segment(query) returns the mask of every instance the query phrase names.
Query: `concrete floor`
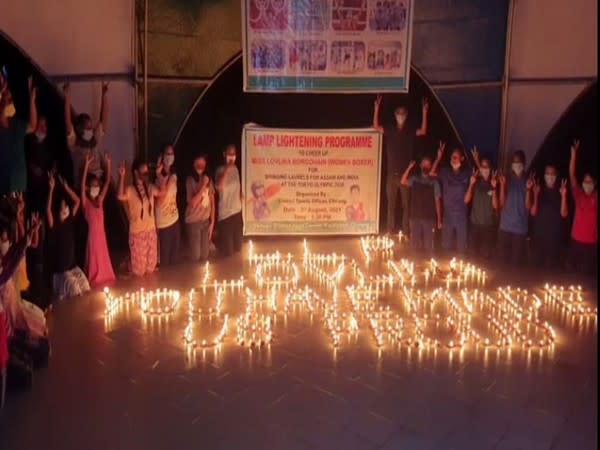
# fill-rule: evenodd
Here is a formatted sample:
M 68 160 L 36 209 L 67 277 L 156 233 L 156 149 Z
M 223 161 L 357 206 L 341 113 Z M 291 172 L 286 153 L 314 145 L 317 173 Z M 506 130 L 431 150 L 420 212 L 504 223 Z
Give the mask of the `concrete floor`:
M 183 301 L 169 320 L 143 319 L 138 307 L 116 313 L 111 321 L 105 319 L 102 292 L 58 303 L 49 318 L 53 351 L 48 368 L 37 371 L 32 391 L 10 394 L 0 416 L 0 446 L 1 450 L 56 449 L 225 449 L 230 450 L 287 449 L 462 449 L 597 449 L 597 319 L 573 323 L 557 313 L 546 312 L 545 318 L 553 325 L 558 339 L 552 351 L 496 350 L 485 351 L 469 346 L 463 351 L 409 349 L 406 345 L 384 349 L 379 356 L 368 328 L 362 324 L 357 338 L 334 351 L 320 313 L 290 312 L 286 321 L 280 312 L 273 326 L 273 344 L 259 349 L 238 346 L 235 341 L 235 318 L 243 310 L 242 295 L 229 292 L 224 297 L 224 310 L 231 318 L 225 340 L 219 351 L 212 348 L 187 352 L 182 339 L 187 317 L 187 302 Z M 120 293 L 143 286 L 180 289 L 184 297 L 189 289 L 200 284 L 204 269 L 198 265 L 183 265 L 171 270 L 163 270 L 144 280 L 120 280 L 113 290 Z M 547 280 L 548 273 L 501 274 L 490 269 L 489 288 L 510 283 L 533 289 L 548 281 L 566 283 L 582 282 L 562 273 Z M 309 243 L 312 252 L 342 252 L 359 261 L 366 273 L 382 273 L 375 262 L 367 272 L 357 239 L 314 240 Z M 253 284 L 252 271 L 240 256 L 216 261 L 210 268 L 215 279 L 231 279 L 243 274 Z M 302 254 L 302 243 L 296 240 L 266 240 L 255 243 L 255 252 L 274 251 L 275 245 L 284 253 Z M 205 321 L 195 338 L 212 340 L 222 323 L 217 317 L 211 322 Z M 596 307 L 595 279 L 584 287 L 586 302 Z M 402 313 L 397 289 L 387 296 L 387 303 Z M 352 280 L 346 274 L 340 286 Z

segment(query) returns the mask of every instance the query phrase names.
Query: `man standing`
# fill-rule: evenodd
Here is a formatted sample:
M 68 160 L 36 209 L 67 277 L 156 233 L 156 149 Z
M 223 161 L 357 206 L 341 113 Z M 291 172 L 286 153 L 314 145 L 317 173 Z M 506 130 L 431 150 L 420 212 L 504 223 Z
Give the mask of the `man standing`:
M 408 218 L 409 188 L 401 185 L 401 178 L 413 157 L 413 145 L 415 136 L 426 136 L 428 127 L 428 116 L 429 104 L 427 98 L 422 99 L 422 119 L 420 128 L 415 131 L 407 126 L 406 120 L 408 115 L 408 110 L 406 106 L 398 106 L 395 110 L 395 124 L 390 127 L 384 127 L 380 124 L 379 117 L 382 96 L 378 95 L 374 103 L 373 120 L 373 127 L 385 136 L 385 154 L 387 166 L 386 187 L 387 213 L 387 233 L 394 233 L 396 229 L 395 216 L 397 207 L 401 208 L 401 229 L 404 234 L 408 234 L 409 230 Z M 400 202 L 398 202 L 398 190 L 400 190 Z

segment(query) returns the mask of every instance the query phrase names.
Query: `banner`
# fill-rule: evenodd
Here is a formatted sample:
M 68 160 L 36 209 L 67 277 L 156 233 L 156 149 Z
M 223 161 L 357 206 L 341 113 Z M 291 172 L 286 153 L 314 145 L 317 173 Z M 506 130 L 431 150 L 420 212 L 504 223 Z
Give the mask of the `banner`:
M 382 136 L 372 129 L 326 130 L 292 130 L 264 128 L 253 125 L 246 125 L 243 130 L 242 143 L 242 184 L 245 197 L 243 210 L 244 226 L 244 235 L 321 235 L 336 234 L 357 235 L 378 233 Z
M 244 92 L 408 92 L 409 82 L 413 7 L 413 0 L 242 0 L 242 18 L 244 81 Z

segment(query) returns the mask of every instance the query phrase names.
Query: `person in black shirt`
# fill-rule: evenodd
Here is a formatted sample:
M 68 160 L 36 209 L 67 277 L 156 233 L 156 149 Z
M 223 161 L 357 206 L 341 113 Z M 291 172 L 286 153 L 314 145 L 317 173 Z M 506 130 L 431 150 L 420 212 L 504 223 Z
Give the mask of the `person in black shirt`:
M 49 190 L 46 211 L 48 227 L 52 234 L 54 245 L 60 246 L 52 250 L 53 260 L 53 277 L 52 281 L 54 295 L 60 300 L 66 298 L 80 295 L 90 290 L 89 282 L 82 270 L 76 265 L 75 256 L 75 240 L 74 219 L 79 209 L 80 200 L 76 193 L 71 189 L 61 176 L 59 180 L 65 192 L 70 198 L 72 206 L 63 198 L 59 202 L 58 214 L 55 220 L 53 209 L 53 196 L 55 185 L 55 180 L 53 174 L 49 172 L 48 177 Z
M 386 189 L 387 211 L 387 233 L 394 233 L 396 229 L 395 216 L 397 208 L 401 209 L 402 216 L 401 223 L 401 229 L 404 234 L 408 234 L 409 230 L 408 216 L 409 192 L 408 186 L 402 186 L 400 182 L 403 173 L 413 158 L 413 144 L 415 136 L 423 136 L 427 135 L 429 102 L 425 97 L 422 102 L 422 118 L 421 127 L 415 131 L 406 125 L 408 110 L 406 106 L 398 106 L 395 110 L 395 124 L 390 127 L 384 127 L 380 124 L 379 115 L 382 98 L 379 94 L 374 102 L 373 121 L 373 127 L 385 136 L 385 153 L 387 166 Z M 398 192 L 400 188 L 400 202 L 398 202 Z
M 561 247 L 561 238 L 563 223 L 568 214 L 567 189 L 567 179 L 562 180 L 559 188 L 557 181 L 557 168 L 548 164 L 545 168 L 544 181 L 544 187 L 536 181 L 533 189 L 534 195 L 530 214 L 534 218 L 533 229 L 533 262 L 538 266 L 553 268 L 558 266 Z

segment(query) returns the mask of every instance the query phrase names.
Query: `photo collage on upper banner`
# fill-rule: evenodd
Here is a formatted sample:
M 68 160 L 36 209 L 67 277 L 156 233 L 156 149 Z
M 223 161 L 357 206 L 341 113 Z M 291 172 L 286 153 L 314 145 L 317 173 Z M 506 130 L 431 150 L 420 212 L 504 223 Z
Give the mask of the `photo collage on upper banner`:
M 251 70 L 255 73 L 278 75 L 339 76 L 388 76 L 402 69 L 407 38 L 408 0 L 247 0 L 249 65 Z

